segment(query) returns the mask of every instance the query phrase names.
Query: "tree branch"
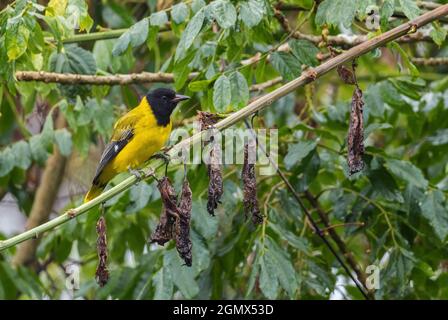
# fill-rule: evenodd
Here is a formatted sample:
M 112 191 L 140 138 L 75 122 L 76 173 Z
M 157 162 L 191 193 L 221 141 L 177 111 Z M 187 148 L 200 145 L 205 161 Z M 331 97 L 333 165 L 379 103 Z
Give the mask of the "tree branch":
M 306 71 L 302 75 L 254 101 L 244 108 L 232 114 L 215 125 L 216 130 L 222 130 L 229 127 L 255 113 L 267 107 L 280 98 L 294 91 L 298 88 L 315 80 L 341 65 L 402 36 L 415 29 L 425 25 L 435 20 L 448 14 L 448 5 L 443 5 L 438 8 L 424 14 L 409 22 L 403 24 L 387 32 L 369 40 L 325 62 L 314 69 Z M 106 191 L 96 198 L 75 208 L 69 210 L 60 216 L 41 225 L 6 240 L 0 241 L 0 252 L 26 240 L 33 238 L 62 224 L 79 215 L 87 212 L 92 208 L 101 203 L 124 191 L 137 182 L 136 176 L 131 176 L 112 188 Z M 174 146 L 168 151 L 168 155 L 175 157 L 181 150 L 189 148 L 193 145 L 201 142 L 203 132 L 200 132 L 187 139 L 184 140 Z M 161 168 L 164 163 L 160 160 L 155 160 L 150 163 L 154 168 Z M 150 166 L 145 168 L 147 178 L 153 171 Z
M 153 83 L 155 82 L 170 83 L 174 82 L 174 75 L 171 73 L 161 73 L 163 72 L 153 73 L 147 72 L 127 74 L 119 74 L 107 76 L 89 75 L 77 74 L 59 73 L 40 71 L 16 71 L 16 79 L 19 81 L 42 81 L 48 83 L 52 82 L 64 84 L 80 84 L 103 85 L 124 85 L 136 83 Z M 190 80 L 197 76 L 199 74 L 195 72 L 189 75 Z

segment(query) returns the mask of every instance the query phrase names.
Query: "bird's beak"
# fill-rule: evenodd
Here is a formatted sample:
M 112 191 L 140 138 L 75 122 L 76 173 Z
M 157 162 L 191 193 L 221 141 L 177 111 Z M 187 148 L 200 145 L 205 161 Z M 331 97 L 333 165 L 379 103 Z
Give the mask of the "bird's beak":
M 172 101 L 177 103 L 178 102 L 183 101 L 191 98 L 188 96 L 177 94 L 176 94 L 174 99 L 172 99 Z

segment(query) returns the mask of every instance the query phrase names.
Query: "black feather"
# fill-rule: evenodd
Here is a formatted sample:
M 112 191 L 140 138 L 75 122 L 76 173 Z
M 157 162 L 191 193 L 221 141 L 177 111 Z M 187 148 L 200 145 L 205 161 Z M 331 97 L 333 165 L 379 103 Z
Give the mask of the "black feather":
M 124 131 L 120 138 L 120 139 L 112 141 L 106 146 L 104 151 L 102 155 L 93 180 L 93 185 L 100 185 L 99 177 L 107 164 L 116 157 L 116 156 L 127 144 L 133 137 L 134 133 L 133 129 L 129 129 Z

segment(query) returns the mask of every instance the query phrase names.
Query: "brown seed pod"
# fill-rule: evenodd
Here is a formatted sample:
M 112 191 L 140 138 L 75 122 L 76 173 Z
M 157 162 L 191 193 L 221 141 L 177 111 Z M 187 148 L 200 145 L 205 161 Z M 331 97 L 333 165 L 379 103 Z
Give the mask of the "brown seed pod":
M 192 193 L 189 185 L 188 180 L 185 179 L 183 183 L 180 201 L 178 209 L 179 214 L 179 218 L 176 225 L 176 233 L 175 237 L 176 241 L 176 248 L 180 256 L 185 262 L 187 266 L 192 266 L 192 243 L 190 237 L 190 222 L 192 206 Z
M 256 149 L 256 143 L 254 139 L 250 139 L 249 142 L 244 145 L 244 160 L 242 172 L 243 188 L 243 205 L 246 218 L 250 215 L 254 224 L 261 224 L 263 221 L 263 217 L 260 212 L 258 203 L 257 194 L 257 187 L 255 171 L 255 159 L 250 159 L 250 155 L 255 155 Z
M 357 83 L 354 71 L 350 70 L 350 69 L 343 65 L 341 65 L 337 67 L 337 71 L 339 76 L 343 82 L 347 84 L 354 85 Z
M 210 215 L 214 215 L 214 211 L 217 207 L 220 202 L 220 199 L 223 194 L 223 186 L 222 171 L 222 167 L 220 163 L 221 152 L 220 148 L 222 147 L 218 143 L 214 143 L 211 149 L 210 154 L 210 164 L 207 166 L 209 179 L 207 209 Z
M 102 287 L 108 282 L 109 276 L 109 272 L 107 266 L 107 262 L 108 254 L 107 250 L 106 223 L 104 216 L 101 216 L 97 222 L 96 227 L 96 231 L 98 236 L 97 241 L 97 249 L 99 261 L 96 271 L 96 280 L 98 284 Z
M 214 215 L 214 211 L 217 207 L 223 192 L 222 168 L 220 160 L 221 156 L 221 146 L 217 142 L 212 142 L 213 144 L 210 151 L 209 164 L 207 165 L 207 169 L 209 180 L 207 210 L 209 214 Z M 211 128 L 215 124 L 216 124 L 220 117 L 215 114 L 207 112 L 199 112 L 199 120 L 201 124 L 201 130 L 205 130 Z M 213 137 L 211 137 L 210 141 L 214 141 Z
M 205 130 L 217 123 L 220 118 L 220 116 L 209 112 L 199 111 L 198 114 L 198 119 L 201 125 L 200 131 Z
M 162 207 L 162 212 L 160 216 L 159 224 L 151 237 L 151 243 L 155 242 L 162 246 L 174 237 L 175 222 L 178 217 L 177 198 L 176 193 L 168 177 L 163 177 L 159 182 L 157 187 L 158 187 L 161 197 L 163 206 Z
M 364 104 L 363 99 L 363 94 L 360 88 L 356 85 L 352 98 L 350 118 L 350 123 L 348 137 L 348 164 L 350 175 L 360 171 L 364 168 L 364 163 L 362 159 L 364 152 L 364 144 L 363 121 L 363 108 Z

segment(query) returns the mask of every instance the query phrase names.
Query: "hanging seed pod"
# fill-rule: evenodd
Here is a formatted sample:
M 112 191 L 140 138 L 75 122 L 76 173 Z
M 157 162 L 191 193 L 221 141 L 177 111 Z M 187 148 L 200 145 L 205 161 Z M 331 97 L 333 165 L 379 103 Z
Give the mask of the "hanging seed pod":
M 107 251 L 106 222 L 104 216 L 101 216 L 97 222 L 96 227 L 96 231 L 98 236 L 97 241 L 97 249 L 99 261 L 96 271 L 96 280 L 100 287 L 102 287 L 108 282 L 109 276 L 109 272 L 107 266 L 108 253 Z
M 210 215 L 214 215 L 214 211 L 219 203 L 223 192 L 222 167 L 220 162 L 221 156 L 221 146 L 211 137 L 211 141 L 212 145 L 209 156 L 209 163 L 207 166 L 207 170 L 209 178 L 208 195 L 207 210 Z M 219 120 L 219 116 L 211 113 L 205 112 L 199 112 L 199 120 L 201 124 L 201 130 L 206 130 L 213 126 Z
M 348 145 L 348 164 L 350 175 L 360 171 L 364 168 L 364 163 L 362 159 L 364 152 L 364 148 L 363 117 L 363 108 L 364 104 L 363 99 L 363 94 L 360 88 L 356 85 L 352 98 L 350 118 L 350 122 L 347 145 Z
M 151 237 L 151 242 L 154 243 L 155 242 L 162 246 L 174 237 L 174 233 L 175 223 L 178 217 L 177 198 L 176 193 L 168 177 L 164 177 L 159 181 L 158 186 L 162 201 L 162 214 L 161 212 L 159 223 L 155 231 Z
M 343 65 L 341 65 L 337 67 L 337 72 L 342 81 L 346 84 L 353 85 L 354 85 L 357 83 L 356 78 L 354 72 L 345 66 Z
M 208 188 L 208 196 L 207 209 L 210 215 L 214 215 L 214 211 L 217 207 L 220 202 L 220 199 L 223 194 L 223 186 L 222 171 L 222 167 L 220 163 L 221 153 L 221 147 L 218 143 L 214 143 L 210 152 L 210 163 L 208 166 L 209 185 Z
M 244 145 L 244 160 L 242 172 L 243 188 L 243 205 L 246 218 L 251 216 L 253 224 L 257 225 L 263 223 L 263 217 L 260 212 L 258 203 L 257 194 L 257 188 L 255 170 L 255 159 L 252 159 L 251 155 L 255 155 L 256 149 L 256 142 L 254 139 L 250 139 L 249 142 Z
M 192 193 L 187 179 L 185 179 L 183 183 L 180 201 L 178 209 L 179 214 L 179 218 L 176 225 L 176 248 L 180 256 L 185 262 L 187 266 L 192 266 L 192 243 L 190 237 L 190 222 L 192 206 Z

